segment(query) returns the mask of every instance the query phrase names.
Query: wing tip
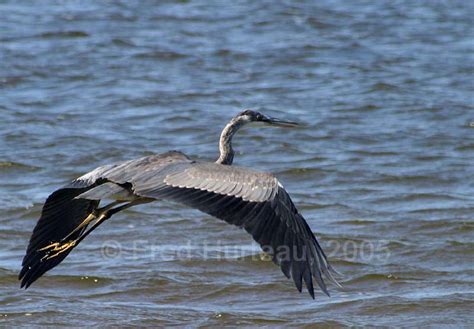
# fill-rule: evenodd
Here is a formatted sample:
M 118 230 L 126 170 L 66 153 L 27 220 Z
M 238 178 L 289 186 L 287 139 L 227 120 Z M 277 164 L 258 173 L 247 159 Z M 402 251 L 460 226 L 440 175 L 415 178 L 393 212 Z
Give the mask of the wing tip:
M 307 288 L 308 292 L 312 298 L 314 300 L 315 300 L 315 296 L 314 287 L 313 289 Z
M 327 264 L 327 269 L 328 270 L 324 271 L 324 275 L 329 279 L 329 281 L 338 287 L 341 288 L 343 287 L 334 276 L 334 275 L 342 277 L 342 274 L 337 271 L 328 263 Z
M 37 273 L 39 270 L 39 268 L 35 268 L 28 266 L 24 266 L 19 274 L 18 278 L 20 281 L 20 289 L 28 289 L 28 287 L 38 279 L 41 275 L 38 276 Z

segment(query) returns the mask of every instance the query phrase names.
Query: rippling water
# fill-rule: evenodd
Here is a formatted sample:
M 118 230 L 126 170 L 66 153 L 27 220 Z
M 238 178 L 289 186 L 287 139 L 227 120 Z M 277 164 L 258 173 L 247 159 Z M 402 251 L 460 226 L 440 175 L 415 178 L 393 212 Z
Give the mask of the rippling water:
M 473 6 L 471 1 L 281 1 L 238 1 L 231 5 L 198 1 L 22 1 L 0 0 L 0 293 L 0 325 L 150 325 L 230 326 L 234 325 L 301 326 L 468 326 L 473 324 L 474 270 L 474 217 Z M 236 164 L 273 172 L 283 182 L 342 276 L 343 288 L 331 287 L 331 299 L 319 292 L 315 301 L 295 289 L 276 266 L 265 260 L 245 232 L 193 210 L 162 202 L 141 206 L 116 216 L 78 247 L 65 261 L 26 291 L 20 289 L 16 276 L 30 234 L 46 197 L 56 188 L 99 165 L 176 149 L 200 158 L 215 159 L 220 130 L 231 116 L 246 107 L 258 108 L 270 115 L 308 123 L 296 130 L 246 129 L 236 137 Z

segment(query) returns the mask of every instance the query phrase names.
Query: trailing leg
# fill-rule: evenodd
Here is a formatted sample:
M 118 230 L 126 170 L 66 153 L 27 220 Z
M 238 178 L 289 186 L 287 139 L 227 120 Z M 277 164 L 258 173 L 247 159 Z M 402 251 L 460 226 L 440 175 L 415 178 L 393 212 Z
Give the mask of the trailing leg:
M 95 209 L 91 214 L 85 218 L 83 222 L 78 225 L 75 229 L 60 241 L 52 243 L 49 245 L 37 250 L 46 252 L 46 253 L 41 260 L 48 260 L 54 258 L 63 253 L 72 249 L 101 224 L 108 219 L 114 214 L 118 212 L 138 204 L 149 202 L 147 199 L 137 199 L 117 207 L 118 204 L 124 203 L 124 201 L 115 201 L 104 207 Z M 83 231 L 79 236 L 74 239 L 70 239 L 75 233 L 80 231 L 83 230 Z M 93 224 L 90 228 L 84 231 L 84 230 L 89 224 Z

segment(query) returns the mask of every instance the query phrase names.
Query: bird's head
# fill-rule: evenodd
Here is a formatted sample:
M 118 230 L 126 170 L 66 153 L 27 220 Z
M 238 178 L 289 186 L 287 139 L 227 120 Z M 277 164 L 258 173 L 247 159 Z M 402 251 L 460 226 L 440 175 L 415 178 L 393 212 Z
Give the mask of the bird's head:
M 273 126 L 284 127 L 295 127 L 299 125 L 297 122 L 287 121 L 271 117 L 266 116 L 256 111 L 247 109 L 238 114 L 234 119 L 238 122 L 243 125 L 249 123 L 255 122 L 256 123 L 261 123 Z
M 250 123 L 259 123 L 271 126 L 288 127 L 294 127 L 299 125 L 295 122 L 282 120 L 266 116 L 256 111 L 247 109 L 237 115 L 226 125 L 221 134 L 219 145 L 220 152 L 220 156 L 216 162 L 220 164 L 231 165 L 233 161 L 234 153 L 231 143 L 233 135 L 242 127 Z

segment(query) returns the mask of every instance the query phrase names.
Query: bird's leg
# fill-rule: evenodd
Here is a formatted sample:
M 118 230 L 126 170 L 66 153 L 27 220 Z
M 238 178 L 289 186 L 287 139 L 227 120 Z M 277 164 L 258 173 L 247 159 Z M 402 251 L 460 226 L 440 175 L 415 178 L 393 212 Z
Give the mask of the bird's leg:
M 61 241 L 65 241 L 71 237 L 74 233 L 78 231 L 82 228 L 86 226 L 94 220 L 99 218 L 101 214 L 106 212 L 110 209 L 117 205 L 126 202 L 124 201 L 114 201 L 106 206 L 101 208 L 96 209 L 80 224 L 71 232 L 65 237 L 61 239 Z
M 122 210 L 126 209 L 135 205 L 138 204 L 133 201 L 118 207 L 105 210 L 101 212 L 100 213 L 95 222 L 87 231 L 80 235 L 80 237 L 76 240 L 74 240 L 76 244 L 80 242 L 88 235 L 107 219 L 108 219 L 114 214 Z
M 50 251 L 56 251 L 61 250 L 67 247 L 68 243 L 63 243 L 67 240 L 75 233 L 93 221 L 97 219 L 99 214 L 108 210 L 119 204 L 125 201 L 115 201 L 106 206 L 105 207 L 93 210 L 79 225 L 66 236 L 59 241 L 60 242 L 55 242 L 48 245 L 38 250 L 39 251 L 44 251 L 49 249 L 53 249 Z
M 126 209 L 130 207 L 138 204 L 150 202 L 150 199 L 137 199 L 118 207 L 112 208 L 118 204 L 123 203 L 123 201 L 116 201 L 110 204 L 105 207 L 97 209 L 84 220 L 78 227 L 59 242 L 54 243 L 50 245 L 38 250 L 43 251 L 48 249 L 52 249 L 42 258 L 47 260 L 53 258 L 66 251 L 71 249 L 79 243 L 88 235 L 102 223 L 109 218 L 114 214 L 122 210 Z M 77 232 L 81 228 L 92 222 L 95 220 L 94 224 L 90 228 L 90 229 L 81 234 L 77 239 L 71 240 L 67 242 L 63 242 L 75 232 Z M 49 254 L 54 251 L 57 253 L 51 255 Z

